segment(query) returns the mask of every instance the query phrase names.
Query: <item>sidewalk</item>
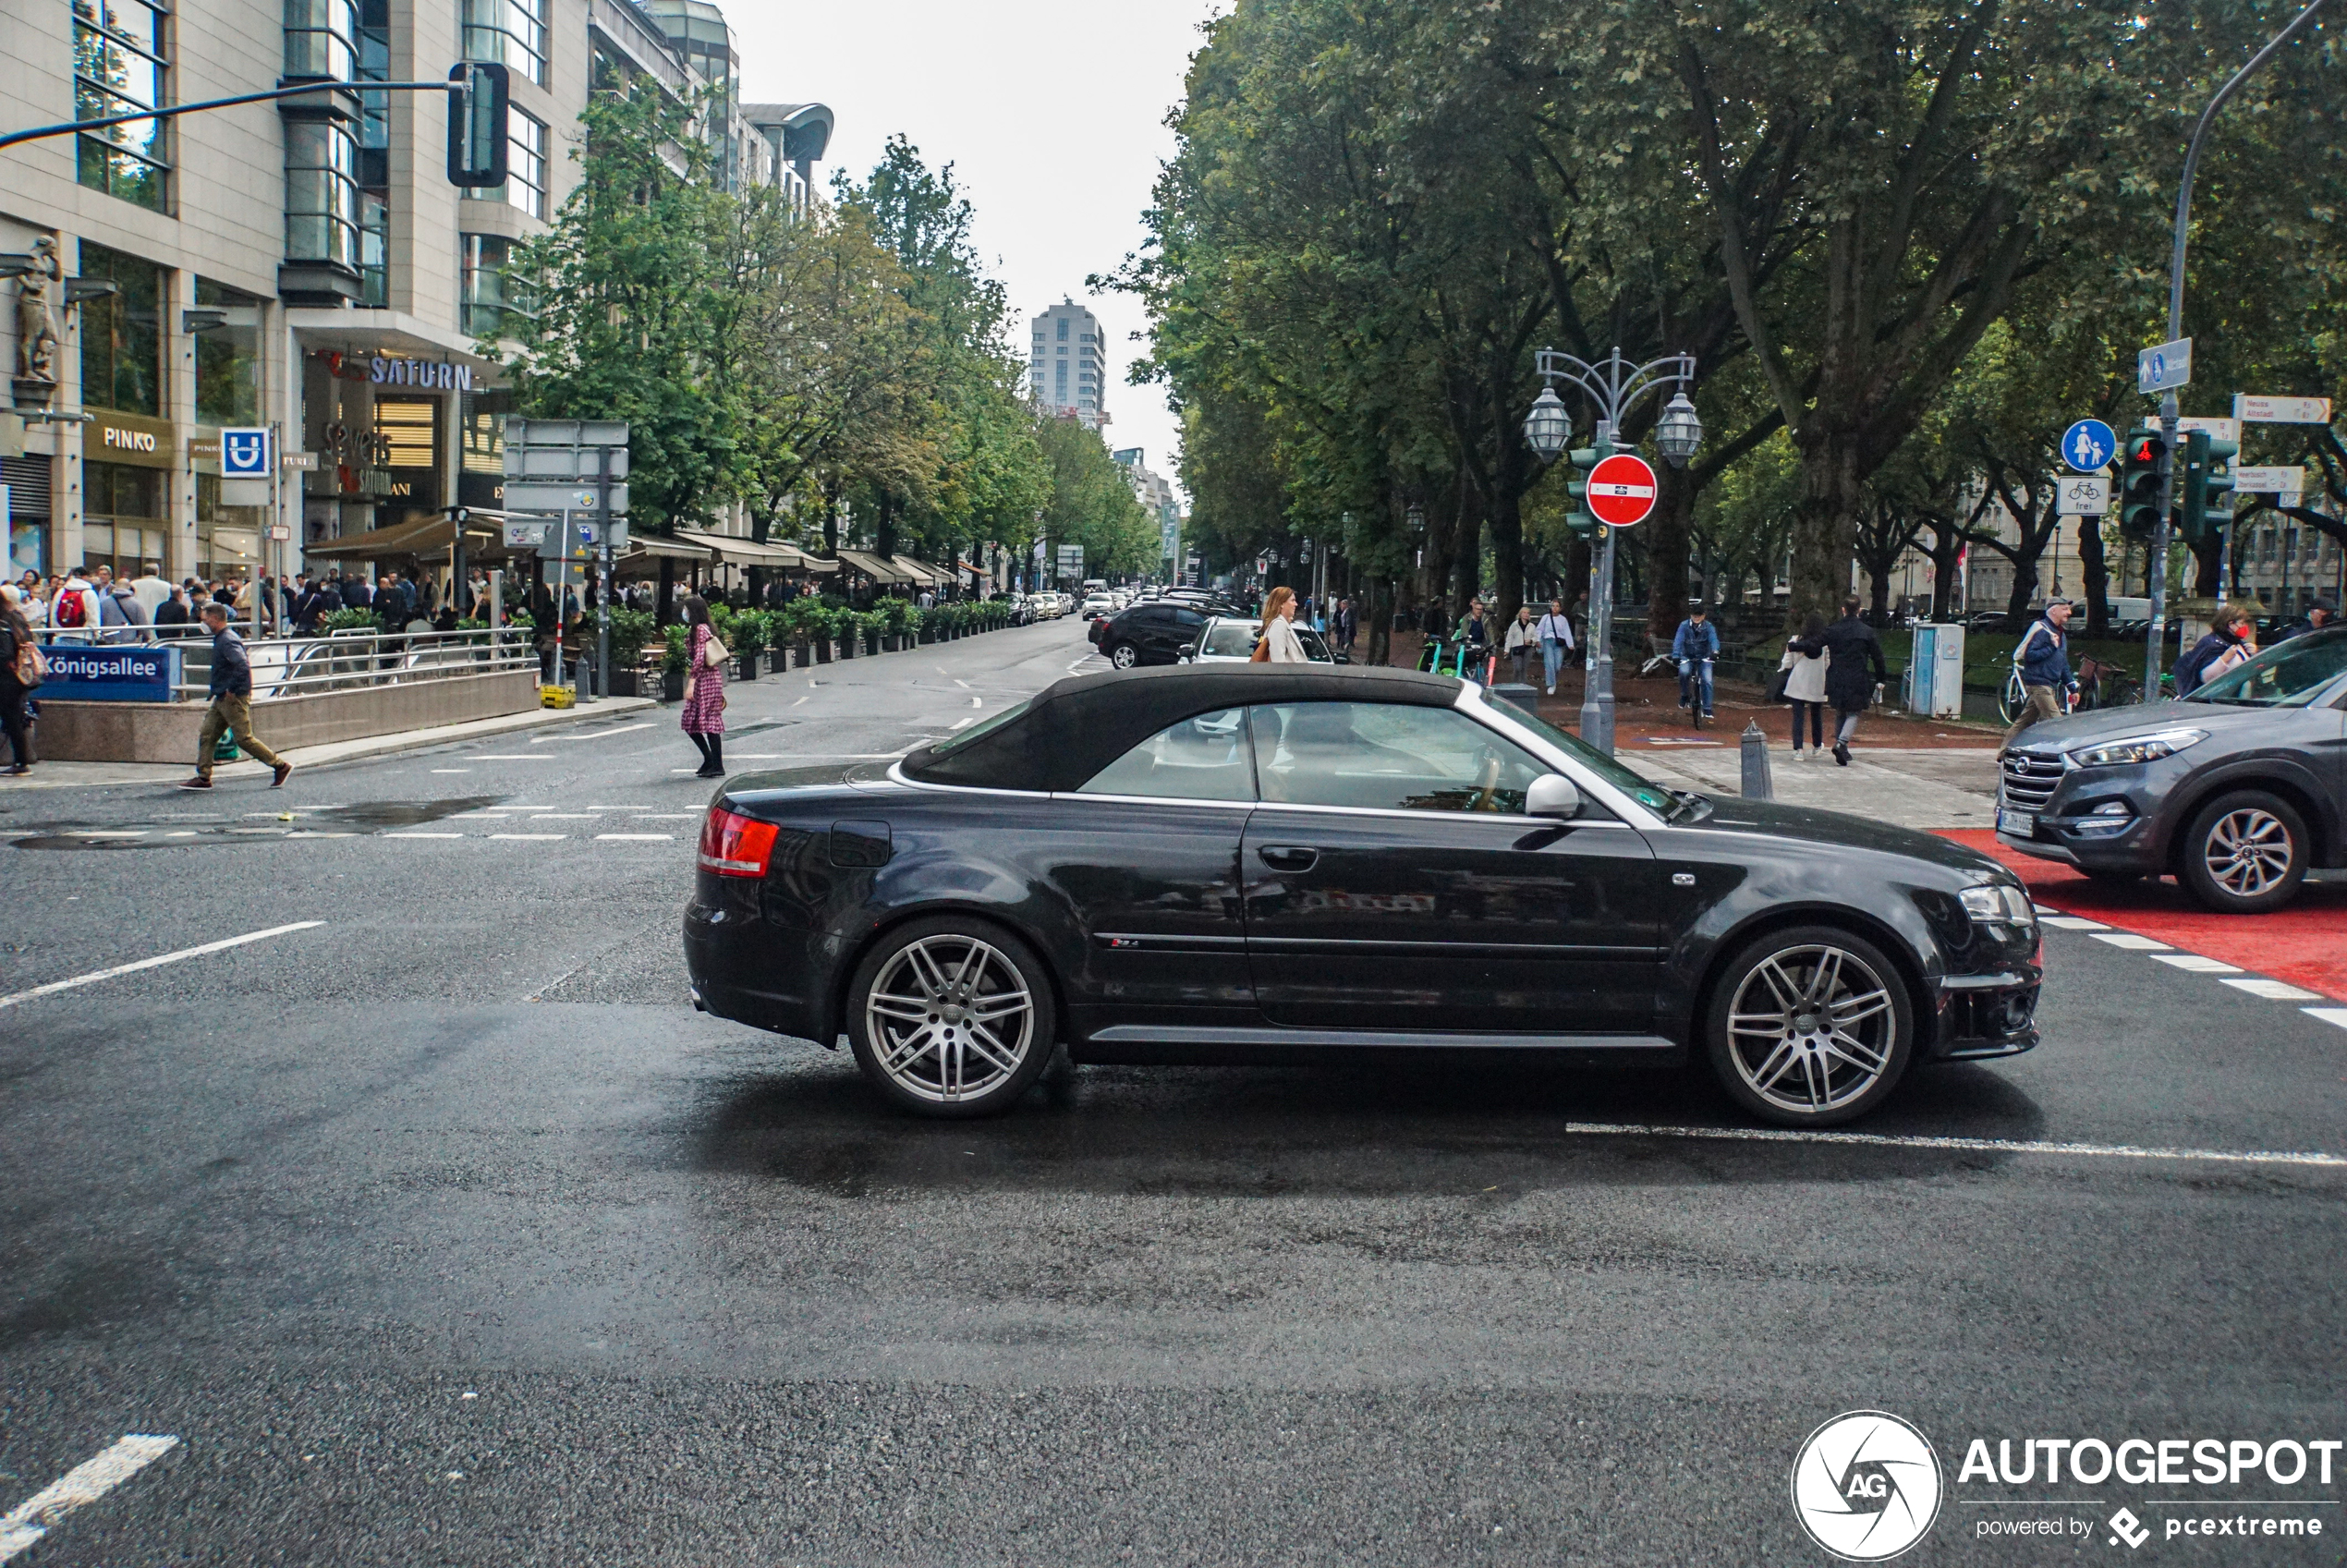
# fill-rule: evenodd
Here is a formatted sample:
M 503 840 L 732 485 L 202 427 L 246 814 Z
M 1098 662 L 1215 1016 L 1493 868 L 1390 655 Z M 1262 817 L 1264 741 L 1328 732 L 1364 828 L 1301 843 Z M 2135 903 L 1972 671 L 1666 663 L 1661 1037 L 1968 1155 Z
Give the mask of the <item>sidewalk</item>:
M 284 755 L 298 770 L 515 732 L 619 717 L 661 706 L 654 699 L 613 698 L 564 710 L 541 709 L 457 724 L 394 733 L 286 751 Z M 0 776 L 0 796 L 33 789 L 170 784 L 193 773 L 193 759 L 183 764 L 51 761 L 38 762 L 30 774 L 19 777 Z M 270 770 L 255 760 L 243 760 L 216 768 L 214 777 L 221 780 L 267 776 Z

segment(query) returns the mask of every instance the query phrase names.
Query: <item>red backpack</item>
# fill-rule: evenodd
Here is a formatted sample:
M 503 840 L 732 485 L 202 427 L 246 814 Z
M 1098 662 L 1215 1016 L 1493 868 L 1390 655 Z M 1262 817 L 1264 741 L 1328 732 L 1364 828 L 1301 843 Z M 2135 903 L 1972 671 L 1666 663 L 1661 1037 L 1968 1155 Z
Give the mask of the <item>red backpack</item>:
M 78 628 L 85 626 L 86 603 L 84 593 L 79 590 L 66 590 L 59 593 L 55 608 L 54 623 L 60 627 Z

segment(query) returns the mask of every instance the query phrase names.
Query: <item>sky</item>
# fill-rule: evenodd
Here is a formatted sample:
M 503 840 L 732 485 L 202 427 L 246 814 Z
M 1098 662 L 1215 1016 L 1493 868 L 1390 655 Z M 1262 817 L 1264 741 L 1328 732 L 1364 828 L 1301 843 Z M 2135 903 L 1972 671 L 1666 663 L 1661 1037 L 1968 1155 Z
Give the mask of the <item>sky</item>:
M 1127 386 L 1124 375 L 1144 346 L 1132 339 L 1146 325 L 1137 298 L 1112 291 L 1087 298 L 1086 276 L 1113 273 L 1144 240 L 1142 216 L 1161 163 L 1174 152 L 1164 116 L 1181 99 L 1189 57 L 1201 43 L 1198 25 L 1227 7 L 1227 0 L 996 0 L 980 5 L 924 0 L 832 0 L 824 5 L 720 0 L 736 37 L 745 103 L 820 101 L 834 111 L 835 131 L 817 176 L 827 186 L 833 170 L 866 176 L 890 134 L 903 131 L 933 167 L 950 163 L 975 212 L 974 240 L 985 266 L 1006 286 L 1015 315 L 1012 347 L 1024 354 L 1028 317 L 1068 296 L 1101 316 L 1113 360 L 1106 437 L 1113 448 L 1143 447 L 1148 467 L 1173 480 L 1176 423 L 1157 386 Z

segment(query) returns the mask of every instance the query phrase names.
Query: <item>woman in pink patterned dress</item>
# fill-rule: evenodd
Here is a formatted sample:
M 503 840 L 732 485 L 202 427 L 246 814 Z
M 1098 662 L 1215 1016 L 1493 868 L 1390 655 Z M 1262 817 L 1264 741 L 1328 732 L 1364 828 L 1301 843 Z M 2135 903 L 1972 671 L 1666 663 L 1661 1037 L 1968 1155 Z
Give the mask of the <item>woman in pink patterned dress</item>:
M 698 595 L 686 598 L 684 608 L 687 629 L 687 664 L 681 727 L 704 756 L 697 777 L 722 777 L 724 773 L 722 747 L 724 725 L 724 675 L 722 656 L 712 661 L 708 650 L 716 638 L 706 602 Z

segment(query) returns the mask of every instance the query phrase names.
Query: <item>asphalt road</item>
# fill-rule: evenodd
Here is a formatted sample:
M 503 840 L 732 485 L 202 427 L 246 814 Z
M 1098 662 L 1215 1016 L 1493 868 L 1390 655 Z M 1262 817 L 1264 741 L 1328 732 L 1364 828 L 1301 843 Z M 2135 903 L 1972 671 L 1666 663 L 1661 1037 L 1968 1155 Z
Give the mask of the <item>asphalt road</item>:
M 2024 1059 L 1923 1074 L 1854 1143 L 1714 1136 L 1742 1124 L 1695 1075 L 1062 1069 L 1007 1118 L 941 1127 L 890 1114 L 841 1056 L 710 1019 L 688 1009 L 675 931 L 706 785 L 670 711 L 303 772 L 286 788 L 51 790 L 0 798 L 0 996 L 274 927 L 301 929 L 0 1006 L 0 1562 L 53 1564 L 249 1563 L 1823 1562 L 1788 1500 L 1788 1472 L 1805 1435 L 1844 1410 L 1891 1411 L 1932 1440 L 1947 1499 L 1910 1562 L 2136 1556 L 2103 1522 L 2123 1503 L 2152 1530 L 2139 1554 L 2164 1562 L 2335 1562 L 2347 1538 L 2347 1461 L 2322 1483 L 2006 1484 L 1957 1476 L 1970 1440 L 2347 1439 L 2341 1392 L 2347 1027 L 2077 930 L 2049 930 L 2045 1046 Z M 894 753 L 1037 689 L 1088 652 L 1072 620 L 734 687 L 728 763 Z M 178 1440 L 76 1509 L 21 1505 L 129 1433 Z M 2319 1518 L 2321 1538 L 2168 1537 L 2171 1520 Z M 2091 1524 L 2065 1539 L 1982 1535 L 1990 1520 Z

